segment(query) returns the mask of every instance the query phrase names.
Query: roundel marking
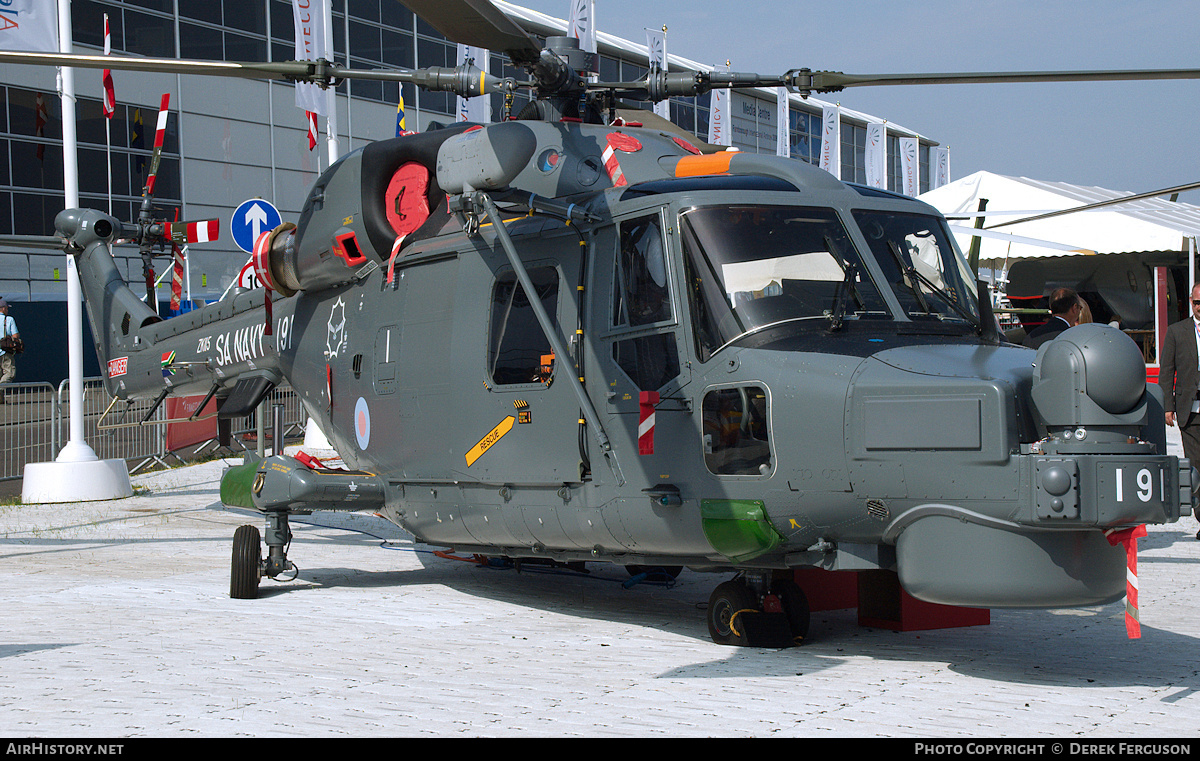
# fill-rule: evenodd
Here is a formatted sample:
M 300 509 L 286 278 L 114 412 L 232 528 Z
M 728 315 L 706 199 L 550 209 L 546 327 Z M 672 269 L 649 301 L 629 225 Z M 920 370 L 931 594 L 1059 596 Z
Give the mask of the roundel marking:
M 360 448 L 365 451 L 369 443 L 371 431 L 371 425 L 369 408 L 365 398 L 359 397 L 355 405 L 354 418 L 354 430 L 357 442 Z
M 559 151 L 553 148 L 550 148 L 542 152 L 538 158 L 537 163 L 539 170 L 546 174 L 553 172 L 559 165 L 562 155 Z

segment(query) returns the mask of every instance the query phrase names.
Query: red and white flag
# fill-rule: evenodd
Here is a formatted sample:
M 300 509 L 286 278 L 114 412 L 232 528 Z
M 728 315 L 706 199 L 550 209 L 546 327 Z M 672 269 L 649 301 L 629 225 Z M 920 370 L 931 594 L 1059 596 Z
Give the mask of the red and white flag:
M 35 103 L 35 136 L 40 139 L 45 137 L 45 129 L 49 118 L 47 109 L 43 94 L 39 92 L 36 94 Z M 39 140 L 36 150 L 36 155 L 39 161 L 44 160 L 45 144 Z
M 172 293 L 170 303 L 170 310 L 177 312 L 181 309 L 185 264 L 185 255 L 183 249 L 177 247 L 173 247 L 174 253 L 174 261 L 172 279 Z
M 102 105 L 104 116 L 109 119 L 113 117 L 115 110 L 115 92 L 111 70 L 105 68 L 102 73 L 102 80 L 104 92 Z M 108 56 L 111 52 L 111 40 L 109 18 L 108 14 L 103 14 L 104 30 L 104 55 Z
M 307 126 L 308 144 L 308 148 L 311 152 L 315 147 L 317 143 L 317 114 L 311 111 L 306 111 L 305 114 Z

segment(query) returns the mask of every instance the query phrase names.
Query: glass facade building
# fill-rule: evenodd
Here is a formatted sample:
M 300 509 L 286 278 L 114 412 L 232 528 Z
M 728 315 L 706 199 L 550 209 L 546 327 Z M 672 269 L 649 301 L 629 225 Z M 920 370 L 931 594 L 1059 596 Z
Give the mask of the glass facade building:
M 286 83 L 114 71 L 117 109 L 112 120 L 102 116 L 100 71 L 75 70 L 80 202 L 128 220 L 137 217 L 160 97 L 171 94 L 167 133 L 155 194 L 157 208 L 182 219 L 220 218 L 222 242 L 194 247 L 188 254 L 191 297 L 208 301 L 222 296 L 248 258 L 228 236 L 229 215 L 244 200 L 261 197 L 275 204 L 285 220 L 296 219 L 310 185 L 327 163 L 324 139 L 310 152 L 303 112 L 294 105 L 294 88 Z M 294 59 L 292 4 L 287 0 L 72 0 L 72 26 L 76 53 L 98 53 L 103 47 L 103 16 L 109 16 L 113 54 L 239 61 Z M 51 234 L 54 216 L 64 204 L 61 108 L 53 69 L 13 66 L 0 73 L 0 234 Z M 333 0 L 334 59 L 353 68 L 456 66 L 459 48 L 395 0 Z M 432 122 L 454 121 L 457 104 L 454 96 L 383 82 L 351 81 L 338 87 L 338 150 L 341 155 L 394 135 L 397 99 L 403 94 L 409 129 L 423 130 Z M 65 298 L 62 256 L 7 248 L 0 269 L 0 292 L 11 300 L 60 300 Z M 773 92 L 735 93 L 734 144 L 742 150 L 776 151 Z M 819 101 L 793 99 L 789 116 L 791 158 L 816 164 L 819 156 L 822 124 Z M 646 74 L 645 48 L 609 40 L 600 44 L 600 80 L 634 81 Z M 865 122 L 844 113 L 841 128 L 841 178 L 864 183 Z M 710 96 L 671 99 L 671 120 L 704 141 L 708 133 Z M 563 22 L 507 5 L 528 32 L 538 37 L 563 33 Z M 888 140 L 888 185 L 899 188 L 900 158 L 894 134 Z M 501 55 L 492 53 L 486 65 L 494 75 L 524 77 Z M 922 191 L 928 188 L 930 140 L 920 138 Z M 128 278 L 138 281 L 142 273 L 135 252 L 127 251 Z M 170 298 L 170 276 L 160 284 L 160 300 Z M 492 114 L 502 114 L 501 95 L 491 96 Z M 517 114 L 529 98 L 518 94 L 512 110 Z M 672 55 L 671 68 L 688 64 Z M 169 268 L 169 258 L 160 258 L 157 267 Z

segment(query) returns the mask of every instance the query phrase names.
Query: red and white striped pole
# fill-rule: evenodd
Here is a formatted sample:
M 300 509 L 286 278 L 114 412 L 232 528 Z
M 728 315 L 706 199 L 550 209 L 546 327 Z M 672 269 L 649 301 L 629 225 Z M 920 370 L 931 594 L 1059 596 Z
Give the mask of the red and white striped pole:
M 1148 536 L 1145 525 L 1119 531 L 1112 529 L 1106 532 L 1106 537 L 1111 546 L 1121 544 L 1125 547 L 1127 562 L 1127 587 L 1125 619 L 1128 637 L 1132 639 L 1141 637 L 1138 597 L 1139 587 L 1137 573 L 1137 538 Z

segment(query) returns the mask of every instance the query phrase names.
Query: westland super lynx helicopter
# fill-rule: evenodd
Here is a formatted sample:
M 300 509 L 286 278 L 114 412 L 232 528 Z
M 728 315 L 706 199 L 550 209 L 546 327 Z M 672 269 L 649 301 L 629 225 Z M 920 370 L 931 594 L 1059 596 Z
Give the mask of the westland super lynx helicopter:
M 6 62 L 187 72 L 332 84 L 349 77 L 385 79 L 471 96 L 529 88 L 537 97 L 520 115 L 496 124 L 461 124 L 371 144 L 340 159 L 315 181 L 299 219 L 261 236 L 252 259 L 267 291 L 246 292 L 165 322 L 120 278 L 109 252 L 112 243 L 162 243 L 162 225 L 125 223 L 96 210 L 65 209 L 55 221 L 61 244 L 76 257 L 109 392 L 122 400 L 205 393 L 218 399 L 220 419 L 245 416 L 279 383 L 290 382 L 351 471 L 277 454 L 251 466 L 246 502 L 265 516 L 265 559 L 257 526 L 244 526 L 234 537 L 231 595 L 254 598 L 262 576 L 288 578 L 289 516 L 320 510 L 375 510 L 426 543 L 487 556 L 737 572 L 710 597 L 708 628 L 717 643 L 747 644 L 740 611 L 782 611 L 795 638 L 808 632 L 808 605 L 790 571 L 799 568 L 894 570 L 906 592 L 928 602 L 981 607 L 1063 607 L 1112 603 L 1126 593 L 1126 551 L 1106 534 L 1176 520 L 1195 504 L 1192 465 L 1166 453 L 1161 401 L 1147 386 L 1141 353 L 1125 335 L 1104 325 L 1080 325 L 1035 352 L 1000 341 L 990 306 L 938 212 L 911 198 L 851 184 L 798 161 L 735 152 L 703 153 L 676 132 L 612 118 L 620 100 L 656 100 L 728 87 L 785 86 L 804 95 L 857 85 L 1195 77 L 1198 71 L 856 76 L 799 69 L 781 76 L 653 71 L 639 82 L 589 82 L 575 40 L 551 37 L 545 50 L 486 0 L 408 0 L 406 4 L 451 40 L 505 52 L 530 80 L 499 79 L 474 68 L 357 72 L 324 61 L 257 64 L 3 53 Z

